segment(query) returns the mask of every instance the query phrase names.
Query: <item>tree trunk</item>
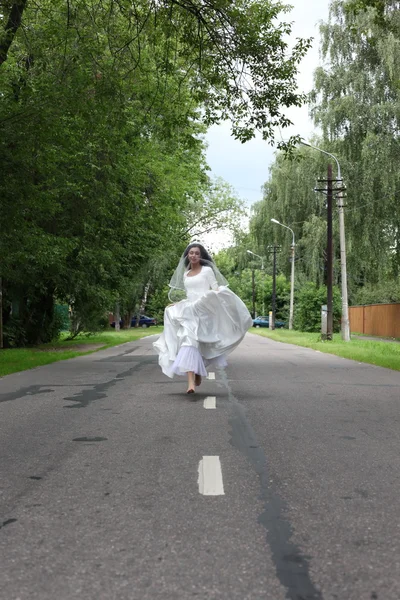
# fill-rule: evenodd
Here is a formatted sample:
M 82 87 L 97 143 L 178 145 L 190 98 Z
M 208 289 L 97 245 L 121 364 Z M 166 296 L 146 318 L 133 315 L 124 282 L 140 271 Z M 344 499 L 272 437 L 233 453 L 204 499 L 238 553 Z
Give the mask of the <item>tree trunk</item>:
M 9 50 L 14 40 L 16 34 L 21 24 L 23 12 L 26 6 L 28 0 L 16 0 L 13 4 L 10 11 L 7 23 L 4 30 L 4 35 L 0 44 L 0 66 L 6 61 Z
M 2 293 L 2 279 L 0 276 L 0 347 L 2 350 L 3 346 L 3 312 Z
M 147 302 L 148 294 L 151 286 L 151 282 L 149 281 L 145 286 L 143 295 L 142 299 L 138 313 L 135 325 L 135 327 L 139 327 L 139 323 L 140 317 L 144 312 Z
M 131 322 L 133 314 L 131 311 L 129 312 L 124 313 L 123 318 L 123 329 L 129 329 L 131 325 Z
M 116 331 L 120 331 L 120 309 L 119 302 L 117 302 L 115 306 L 115 310 L 114 314 L 115 318 L 115 329 Z

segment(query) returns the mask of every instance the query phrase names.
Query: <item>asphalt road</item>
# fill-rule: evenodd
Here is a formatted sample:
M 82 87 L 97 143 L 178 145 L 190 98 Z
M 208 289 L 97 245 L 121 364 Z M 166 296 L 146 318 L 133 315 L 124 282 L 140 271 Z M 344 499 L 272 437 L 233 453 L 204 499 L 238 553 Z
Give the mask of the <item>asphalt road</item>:
M 400 428 L 399 423 L 400 373 L 339 358 L 248 334 L 240 347 L 231 356 L 229 368 L 203 383 L 196 396 L 187 396 L 183 379 L 168 380 L 158 368 L 149 338 L 87 356 L 8 376 L 0 380 L 0 600 L 398 600 L 400 596 Z

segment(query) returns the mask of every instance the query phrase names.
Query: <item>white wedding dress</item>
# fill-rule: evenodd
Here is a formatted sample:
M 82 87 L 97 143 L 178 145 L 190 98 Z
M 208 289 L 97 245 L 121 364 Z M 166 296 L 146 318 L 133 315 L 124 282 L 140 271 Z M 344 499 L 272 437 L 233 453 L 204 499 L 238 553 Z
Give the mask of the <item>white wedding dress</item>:
M 164 331 L 153 345 L 159 356 L 159 364 L 164 374 L 172 378 L 174 374 L 183 375 L 189 370 L 203 376 L 207 375 L 206 366 L 226 366 L 226 356 L 237 347 L 252 324 L 252 318 L 245 304 L 226 286 L 219 287 L 212 268 L 203 265 L 199 274 L 192 276 L 185 274 L 184 282 L 187 298 L 165 309 L 164 318 Z

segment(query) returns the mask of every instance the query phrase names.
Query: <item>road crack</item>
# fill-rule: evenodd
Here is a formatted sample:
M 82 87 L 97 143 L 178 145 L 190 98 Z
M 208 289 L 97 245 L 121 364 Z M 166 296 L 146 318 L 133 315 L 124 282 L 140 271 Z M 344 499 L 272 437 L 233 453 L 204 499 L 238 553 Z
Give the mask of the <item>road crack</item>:
M 257 473 L 260 485 L 260 498 L 264 506 L 264 510 L 259 516 L 258 521 L 266 530 L 267 534 L 266 539 L 270 548 L 278 579 L 286 591 L 286 597 L 290 600 L 323 600 L 322 594 L 315 586 L 311 579 L 309 571 L 309 557 L 302 554 L 301 550 L 292 540 L 293 528 L 287 517 L 287 507 L 272 480 L 269 472 L 267 459 L 263 449 L 259 444 L 254 430 L 248 420 L 244 407 L 233 394 L 225 373 L 221 370 L 221 379 L 228 392 L 229 403 L 233 412 L 229 421 L 231 426 L 231 436 L 230 443 L 246 457 L 253 470 Z

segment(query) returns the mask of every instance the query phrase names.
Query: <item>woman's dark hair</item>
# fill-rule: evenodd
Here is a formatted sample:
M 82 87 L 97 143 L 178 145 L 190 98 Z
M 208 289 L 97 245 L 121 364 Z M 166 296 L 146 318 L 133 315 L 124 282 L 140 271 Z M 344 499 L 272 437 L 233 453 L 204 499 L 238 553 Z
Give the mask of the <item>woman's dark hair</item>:
M 213 263 L 213 260 L 211 256 L 201 244 L 197 243 L 193 243 L 188 245 L 183 254 L 185 267 L 189 266 L 188 252 L 193 248 L 199 248 L 201 257 L 200 260 L 200 264 L 203 266 L 207 266 L 207 262 L 209 263 Z

